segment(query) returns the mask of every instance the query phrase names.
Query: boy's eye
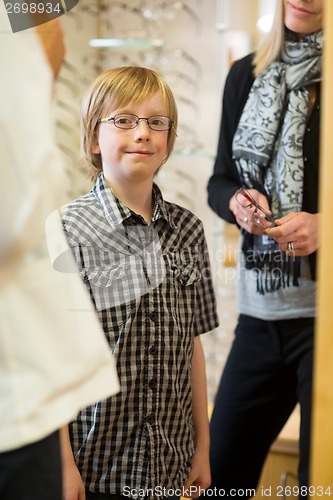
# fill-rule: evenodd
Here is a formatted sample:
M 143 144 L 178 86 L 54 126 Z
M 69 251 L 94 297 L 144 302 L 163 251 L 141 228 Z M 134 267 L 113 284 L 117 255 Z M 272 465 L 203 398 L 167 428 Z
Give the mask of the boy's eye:
M 118 116 L 120 117 L 116 117 L 115 122 L 118 125 L 130 125 L 136 122 L 136 117 L 126 116 Z
M 160 126 L 158 125 L 163 125 L 164 123 L 164 121 L 158 118 L 151 118 L 149 121 L 150 124 L 153 125 Z

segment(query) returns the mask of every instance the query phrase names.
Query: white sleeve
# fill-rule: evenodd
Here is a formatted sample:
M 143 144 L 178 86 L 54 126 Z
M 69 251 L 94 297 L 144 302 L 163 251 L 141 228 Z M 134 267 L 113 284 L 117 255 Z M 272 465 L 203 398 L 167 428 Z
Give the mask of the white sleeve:
M 65 202 L 62 196 L 65 192 L 66 177 L 53 134 L 52 91 L 52 76 L 38 38 L 33 29 L 12 35 L 3 2 L 0 4 L 0 209 L 0 451 L 8 451 L 41 439 L 73 419 L 81 408 L 114 394 L 120 389 L 112 354 L 87 291 L 77 273 L 60 273 L 52 269 L 45 234 L 45 221 L 48 215 Z M 50 218 L 54 230 L 51 240 L 55 251 L 66 252 L 65 238 L 57 226 L 58 222 Z M 67 249 L 68 259 L 71 252 Z
M 66 201 L 62 197 L 66 190 L 66 177 L 60 152 L 55 144 L 52 105 L 53 84 L 51 71 L 36 33 L 32 29 L 12 34 L 3 3 L 0 7 L 0 66 L 1 70 L 0 87 L 0 163 L 1 167 L 0 198 L 0 261 L 4 259 L 6 254 L 10 254 L 14 245 L 17 253 L 25 253 L 37 247 L 44 238 L 44 222 L 48 214 Z

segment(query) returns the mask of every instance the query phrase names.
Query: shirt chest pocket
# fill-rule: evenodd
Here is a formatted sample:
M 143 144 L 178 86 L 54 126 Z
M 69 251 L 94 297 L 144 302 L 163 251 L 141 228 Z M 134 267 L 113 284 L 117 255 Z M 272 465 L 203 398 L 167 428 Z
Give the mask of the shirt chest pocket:
M 84 281 L 90 288 L 92 299 L 98 312 L 124 303 L 128 300 L 128 283 L 126 277 L 126 266 L 123 264 L 119 264 L 115 266 L 106 266 L 94 268 L 88 268 L 81 271 L 81 275 Z
M 123 254 L 119 252 L 109 251 L 95 247 L 82 246 L 75 250 L 78 254 L 77 259 L 80 264 L 80 273 L 83 280 L 89 289 L 91 297 L 94 303 L 96 308 L 99 312 L 114 308 L 119 307 L 123 310 L 127 304 L 138 298 L 146 293 L 149 286 L 142 261 L 139 254 L 131 253 Z
M 128 271 L 126 262 L 122 262 L 114 265 L 105 265 L 101 267 L 95 267 L 86 268 L 81 270 L 81 275 L 90 292 L 91 298 L 99 315 L 104 331 L 113 329 L 129 320 L 131 316 L 133 307 L 133 298 L 130 292 L 130 284 L 128 278 Z
M 178 325 L 191 325 L 195 319 L 195 314 L 197 306 L 197 288 L 202 277 L 200 266 L 200 260 L 197 247 L 186 247 L 186 248 L 166 253 L 165 255 L 167 271 L 167 280 L 170 291 L 167 295 L 170 296 L 170 302 L 172 309 L 172 314 Z

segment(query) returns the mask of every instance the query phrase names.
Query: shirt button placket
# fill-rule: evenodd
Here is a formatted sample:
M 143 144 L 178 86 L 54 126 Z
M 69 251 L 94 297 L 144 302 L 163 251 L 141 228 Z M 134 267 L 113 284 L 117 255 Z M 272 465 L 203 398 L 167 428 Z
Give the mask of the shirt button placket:
M 149 347 L 147 353 L 147 358 L 146 362 L 147 370 L 147 396 L 146 421 L 149 427 L 154 424 L 155 418 L 154 414 L 155 410 L 156 390 L 158 385 L 155 372 L 156 360 L 156 356 L 158 349 L 155 340 L 155 328 L 159 320 L 157 311 L 153 308 L 149 312 L 147 311 L 146 323 L 147 327 L 146 331 L 147 333 L 147 340 Z M 153 293 L 149 298 L 150 304 L 155 302 L 154 301 Z M 152 430 L 148 428 L 149 435 L 152 437 Z

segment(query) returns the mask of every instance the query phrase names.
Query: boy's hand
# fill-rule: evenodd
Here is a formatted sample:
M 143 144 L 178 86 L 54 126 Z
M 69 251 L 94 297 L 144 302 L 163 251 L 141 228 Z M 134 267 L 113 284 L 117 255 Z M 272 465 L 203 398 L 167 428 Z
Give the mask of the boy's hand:
M 66 425 L 61 428 L 60 435 L 62 464 L 63 487 L 63 500 L 86 500 L 84 485 L 80 474 L 75 462 L 70 442 L 68 426 Z
M 68 463 L 63 465 L 63 500 L 86 500 L 85 490 L 83 482 L 80 474 L 76 466 L 74 460 L 72 463 Z
M 209 453 L 201 450 L 196 450 L 192 458 L 191 470 L 188 478 L 186 482 L 183 487 L 183 498 L 197 498 L 202 495 L 211 483 L 211 478 L 209 460 Z

